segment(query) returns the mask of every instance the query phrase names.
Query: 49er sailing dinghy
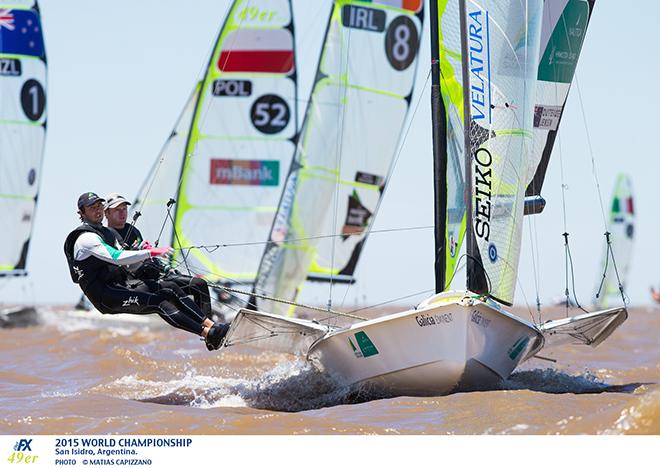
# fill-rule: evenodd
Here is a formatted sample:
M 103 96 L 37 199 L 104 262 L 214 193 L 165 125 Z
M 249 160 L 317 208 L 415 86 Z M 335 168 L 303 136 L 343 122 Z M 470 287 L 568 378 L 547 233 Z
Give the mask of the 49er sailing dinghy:
M 460 388 L 481 388 L 508 377 L 521 362 L 536 355 L 548 343 L 577 342 L 596 346 L 628 317 L 625 307 L 590 313 L 537 326 L 504 310 L 513 303 L 521 241 L 523 214 L 540 212 L 544 203 L 539 200 L 540 183 L 526 193 L 542 162 L 547 165 L 546 145 L 534 145 L 534 129 L 539 123 L 556 128 L 566 96 L 560 97 L 554 113 L 535 107 L 540 52 L 549 51 L 550 63 L 565 56 L 572 62 L 572 75 L 583 35 L 566 36 L 572 20 L 583 34 L 592 4 L 582 0 L 558 2 L 526 1 L 435 0 L 431 3 L 432 96 L 435 202 L 435 269 L 437 293 L 411 310 L 362 321 L 346 327 L 332 327 L 311 320 L 289 319 L 266 313 L 242 310 L 234 321 L 223 346 L 247 343 L 268 349 L 301 354 L 344 385 L 369 384 L 390 395 L 441 395 Z M 444 291 L 458 264 L 459 251 L 464 235 L 467 267 L 467 291 Z M 335 1 L 336 24 L 351 25 L 350 11 L 357 7 L 366 17 L 375 4 Z M 542 182 L 545 169 L 536 180 Z
M 0 231 L 0 279 L 27 275 L 26 264 L 36 208 L 46 130 L 46 86 L 47 64 L 38 3 L 34 0 L 0 0 L 0 210 L 5 228 Z M 39 320 L 34 307 L 0 307 L 0 327 L 32 325 Z

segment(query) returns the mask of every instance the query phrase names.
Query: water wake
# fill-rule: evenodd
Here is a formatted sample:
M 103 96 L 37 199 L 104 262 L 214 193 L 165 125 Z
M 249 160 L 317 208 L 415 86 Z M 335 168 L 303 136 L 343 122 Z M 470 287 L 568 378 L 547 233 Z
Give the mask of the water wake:
M 132 376 L 122 378 L 115 382 L 113 392 L 118 387 L 123 387 L 125 396 L 138 401 L 172 405 L 182 405 L 207 408 L 216 407 L 235 407 L 248 406 L 253 408 L 289 412 L 303 411 L 338 405 L 359 403 L 384 397 L 367 386 L 347 387 L 338 385 L 336 380 L 327 374 L 319 372 L 312 364 L 302 361 L 293 361 L 280 364 L 255 380 L 236 378 L 222 378 L 199 375 L 195 370 L 189 370 L 183 378 L 165 382 L 138 380 Z
M 556 394 L 570 393 L 577 394 L 588 394 L 610 392 L 627 393 L 631 393 L 642 384 L 640 383 L 634 383 L 622 385 L 611 385 L 604 382 L 588 370 L 584 374 L 572 375 L 550 368 L 544 369 L 535 369 L 515 372 L 508 380 L 502 382 L 499 389 L 504 390 L 529 390 L 547 393 Z

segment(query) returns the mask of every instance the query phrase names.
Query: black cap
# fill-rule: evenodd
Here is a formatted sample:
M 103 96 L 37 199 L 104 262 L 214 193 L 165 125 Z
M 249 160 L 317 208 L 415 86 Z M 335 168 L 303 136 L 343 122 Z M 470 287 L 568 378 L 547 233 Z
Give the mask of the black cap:
M 79 196 L 77 205 L 79 210 L 84 207 L 88 207 L 99 201 L 105 202 L 105 199 L 101 198 L 96 194 L 92 192 L 86 192 Z

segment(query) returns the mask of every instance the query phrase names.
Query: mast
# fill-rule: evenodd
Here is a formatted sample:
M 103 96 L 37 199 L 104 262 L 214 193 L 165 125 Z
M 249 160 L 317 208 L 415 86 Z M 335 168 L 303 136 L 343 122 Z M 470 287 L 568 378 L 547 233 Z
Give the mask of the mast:
M 469 291 L 484 295 L 489 295 L 488 285 L 485 276 L 485 271 L 481 263 L 479 251 L 473 229 L 473 202 L 472 195 L 474 179 L 472 167 L 472 145 L 471 138 L 472 122 L 470 104 L 470 87 L 469 66 L 467 58 L 469 55 L 467 37 L 466 0 L 459 0 L 461 47 L 463 85 L 464 133 L 464 154 L 465 176 L 464 192 L 466 215 L 466 231 L 465 235 L 467 259 L 466 278 L 466 286 Z
M 466 10 L 465 0 L 459 0 L 460 30 L 461 41 L 462 73 L 464 84 L 463 91 L 464 127 L 464 161 L 465 175 L 464 194 L 466 213 L 466 234 L 465 232 L 467 258 L 466 281 L 466 286 L 468 290 L 480 293 L 485 292 L 477 290 L 474 274 L 476 256 L 474 255 L 476 247 L 473 232 L 473 207 L 471 194 L 472 192 L 472 166 L 470 130 L 471 126 L 471 121 L 469 87 L 469 70 L 468 61 L 464 59 L 469 56 L 467 41 Z
M 439 27 L 437 1 L 433 0 L 430 3 L 431 37 L 431 70 L 432 76 L 431 99 L 433 151 L 434 207 L 434 221 L 435 257 L 434 265 L 435 275 L 435 293 L 442 292 L 446 286 L 446 254 L 445 249 L 446 245 L 447 179 L 447 147 L 446 134 L 447 126 L 445 105 L 442 101 L 440 85 L 440 60 L 438 31 Z

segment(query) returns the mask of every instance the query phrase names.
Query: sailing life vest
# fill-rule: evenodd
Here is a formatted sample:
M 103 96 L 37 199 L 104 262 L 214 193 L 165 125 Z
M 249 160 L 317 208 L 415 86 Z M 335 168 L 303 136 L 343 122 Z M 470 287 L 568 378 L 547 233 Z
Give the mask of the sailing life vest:
M 114 230 L 101 226 L 95 226 L 87 223 L 83 223 L 71 232 L 67 237 L 64 244 L 64 251 L 67 261 L 72 281 L 80 286 L 84 292 L 87 292 L 88 287 L 97 281 L 103 284 L 118 283 L 122 283 L 126 281 L 127 277 L 125 270 L 121 267 L 107 262 L 93 256 L 91 256 L 81 261 L 76 260 L 74 256 L 74 247 L 77 239 L 82 233 L 89 232 L 99 235 L 107 245 L 114 246 L 120 238 Z

